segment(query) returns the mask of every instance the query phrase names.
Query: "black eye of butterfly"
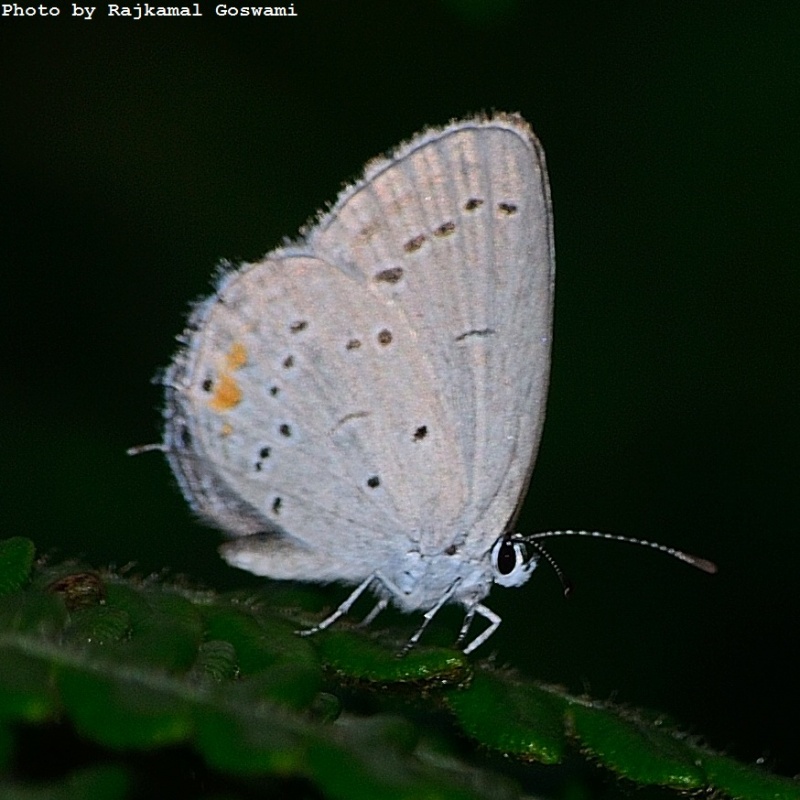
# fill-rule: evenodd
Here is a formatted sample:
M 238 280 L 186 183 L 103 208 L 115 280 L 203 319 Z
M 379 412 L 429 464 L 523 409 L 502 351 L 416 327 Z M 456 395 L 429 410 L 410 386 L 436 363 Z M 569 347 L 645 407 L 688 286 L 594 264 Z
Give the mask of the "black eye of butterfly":
M 520 553 L 518 547 L 508 539 L 503 539 L 497 552 L 496 560 L 497 568 L 500 574 L 505 575 L 509 575 L 517 566 Z

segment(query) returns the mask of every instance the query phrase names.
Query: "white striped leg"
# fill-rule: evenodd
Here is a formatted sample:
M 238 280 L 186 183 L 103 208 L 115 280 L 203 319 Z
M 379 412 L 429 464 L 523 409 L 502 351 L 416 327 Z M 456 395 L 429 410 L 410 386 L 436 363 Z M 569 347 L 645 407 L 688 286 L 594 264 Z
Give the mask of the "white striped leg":
M 461 580 L 457 579 L 447 590 L 436 604 L 423 615 L 423 623 L 407 642 L 398 655 L 400 657 L 405 656 L 417 643 L 430 622 L 439 611 L 451 598 L 455 588 Z
M 325 629 L 349 611 L 352 606 L 375 579 L 381 580 L 377 574 L 373 574 L 366 579 L 360 584 L 356 588 L 332 614 L 313 627 L 306 629 L 296 631 L 296 633 L 302 636 L 309 636 Z
M 359 627 L 365 627 L 369 626 L 380 613 L 387 607 L 389 600 L 385 598 L 378 600 L 377 603 L 365 618 L 359 623 Z
M 468 609 L 466 618 L 458 639 L 458 643 L 462 642 L 466 636 L 475 613 L 480 614 L 490 623 L 488 627 L 473 640 L 463 651 L 466 656 L 479 647 L 490 638 L 497 629 L 502 621 L 501 617 L 482 604 L 478 603 Z

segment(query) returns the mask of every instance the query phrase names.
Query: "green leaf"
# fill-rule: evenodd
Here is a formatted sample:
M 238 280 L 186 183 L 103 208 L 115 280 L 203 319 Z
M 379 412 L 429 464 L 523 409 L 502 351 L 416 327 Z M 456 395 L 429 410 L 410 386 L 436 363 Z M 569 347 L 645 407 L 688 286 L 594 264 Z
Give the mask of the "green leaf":
M 5 635 L 0 640 L 0 719 L 34 722 L 44 721 L 55 715 L 58 705 L 57 695 L 51 682 L 51 665 L 37 655 L 27 652 L 32 644 L 21 637 Z
M 567 703 L 563 697 L 515 677 L 510 673 L 503 673 L 478 669 L 468 689 L 451 691 L 447 697 L 447 702 L 465 731 L 486 746 L 504 753 L 546 764 L 554 764 L 562 761 L 567 745 L 564 719 Z
M 570 710 L 573 732 L 584 750 L 604 765 L 640 785 L 656 785 L 683 790 L 703 789 L 708 783 L 706 773 L 697 763 L 697 752 L 679 739 L 680 734 L 659 727 L 629 712 L 612 711 L 606 706 L 575 703 Z
M 102 669 L 102 665 L 79 664 L 73 667 L 60 669 L 57 681 L 64 710 L 82 736 L 111 748 L 139 748 L 146 749 L 187 740 L 193 729 L 190 707 L 178 682 L 165 675 L 146 671 L 139 667 Z
M 798 800 L 800 796 L 800 781 L 793 780 L 770 774 L 758 768 L 749 765 L 745 766 L 726 756 L 706 752 L 703 758 L 703 763 L 711 784 L 724 796 L 749 800 Z
M 562 764 L 579 794 L 581 777 L 572 768 L 579 753 L 632 783 L 753 800 L 798 800 L 800 787 L 794 782 L 736 762 L 702 747 L 659 716 L 571 695 L 562 688 L 540 684 L 511 671 L 491 668 L 449 648 L 425 646 L 397 658 L 403 642 L 389 629 L 378 632 L 340 625 L 307 638 L 295 635 L 297 607 L 273 604 L 280 592 L 240 596 L 126 578 L 72 564 L 31 566 L 33 548 L 13 539 L 0 548 L 16 564 L 14 590 L 0 598 L 0 766 L 13 775 L 18 744 L 40 729 L 76 736 L 117 760 L 113 767 L 99 762 L 49 783 L 0 783 L 2 797 L 72 797 L 89 785 L 87 797 L 122 797 L 128 785 L 156 780 L 146 765 L 167 746 L 193 754 L 192 774 L 205 768 L 235 796 L 237 781 L 261 779 L 307 781 L 329 798 L 515 798 L 522 791 L 513 781 L 462 761 L 465 733 L 474 744 L 520 763 Z
M 401 646 L 393 639 L 388 646 L 379 644 L 361 631 L 342 629 L 327 630 L 316 635 L 314 641 L 325 664 L 341 678 L 380 684 L 396 684 L 405 683 L 447 685 L 464 679 L 469 673 L 469 662 L 461 652 L 450 649 L 430 647 L 418 647 L 400 659 L 397 655 Z

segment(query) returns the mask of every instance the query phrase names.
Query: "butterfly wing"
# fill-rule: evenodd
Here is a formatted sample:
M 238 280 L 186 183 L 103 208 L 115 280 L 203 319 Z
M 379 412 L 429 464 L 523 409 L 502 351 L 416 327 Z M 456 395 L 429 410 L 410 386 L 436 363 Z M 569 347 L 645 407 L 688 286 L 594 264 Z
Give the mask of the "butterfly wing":
M 309 236 L 314 251 L 350 274 L 358 275 L 372 293 L 401 310 L 436 378 L 435 390 L 443 406 L 447 435 L 454 435 L 455 459 L 451 466 L 467 499 L 456 522 L 462 532 L 470 532 L 477 546 L 486 550 L 512 521 L 527 486 L 542 430 L 548 382 L 552 321 L 554 258 L 550 197 L 543 151 L 528 125 L 518 117 L 504 115 L 490 119 L 471 119 L 414 138 L 389 161 L 378 161 L 369 166 L 364 179 L 349 190 Z M 445 545 L 454 532 L 442 524 L 429 534 Z
M 406 545 L 431 550 L 468 535 L 477 549 L 487 549 L 511 518 L 526 483 L 541 430 L 548 369 L 552 296 L 552 241 L 546 177 L 541 151 L 527 126 L 515 117 L 470 120 L 418 136 L 388 160 L 374 162 L 296 247 L 285 248 L 223 277 L 215 294 L 195 310 L 182 348 L 168 374 L 165 449 L 184 493 L 203 519 L 240 538 L 229 545 L 227 557 L 252 571 L 278 578 L 360 581 Z

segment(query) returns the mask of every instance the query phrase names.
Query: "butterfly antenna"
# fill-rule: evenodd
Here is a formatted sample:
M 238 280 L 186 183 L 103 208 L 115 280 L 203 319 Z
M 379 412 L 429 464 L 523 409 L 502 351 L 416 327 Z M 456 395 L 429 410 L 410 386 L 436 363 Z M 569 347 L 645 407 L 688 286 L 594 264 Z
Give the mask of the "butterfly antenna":
M 126 455 L 133 456 L 148 452 L 157 451 L 166 452 L 166 448 L 164 444 L 156 443 L 154 444 L 140 445 L 131 447 L 126 450 Z
M 581 531 L 565 530 L 544 532 L 527 535 L 521 535 L 521 540 L 534 546 L 542 552 L 548 562 L 560 573 L 552 560 L 536 543 L 537 539 L 571 536 L 579 536 L 610 540 L 648 547 L 673 557 L 707 573 L 712 574 L 717 573 L 717 566 L 713 562 L 655 542 L 614 534 L 591 531 Z
M 571 581 L 565 574 L 561 568 L 555 560 L 545 548 L 537 542 L 529 542 L 527 537 L 521 536 L 521 538 L 531 545 L 544 559 L 549 564 L 556 574 L 562 586 L 564 596 L 568 597 L 571 593 L 573 589 L 573 585 Z

